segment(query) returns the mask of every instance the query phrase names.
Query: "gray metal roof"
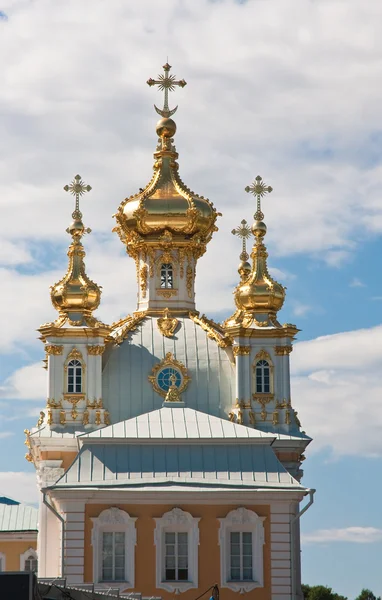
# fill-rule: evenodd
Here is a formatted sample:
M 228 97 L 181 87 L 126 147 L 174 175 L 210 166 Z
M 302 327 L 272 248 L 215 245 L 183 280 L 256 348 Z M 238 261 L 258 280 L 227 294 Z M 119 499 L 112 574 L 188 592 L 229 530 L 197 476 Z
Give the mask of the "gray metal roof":
M 201 443 L 197 445 L 183 444 L 177 445 L 164 443 L 160 445 L 146 444 L 142 445 L 132 444 L 104 444 L 84 445 L 73 464 L 53 488 L 92 487 L 102 488 L 107 487 L 128 487 L 172 484 L 203 485 L 225 487 L 279 488 L 304 489 L 284 468 L 269 445 L 239 445 L 234 443 L 223 445 Z
M 184 364 L 191 379 L 186 389 L 182 394 L 182 398 L 187 406 L 209 414 L 226 418 L 235 400 L 235 369 L 226 350 L 218 346 L 216 342 L 208 337 L 207 332 L 189 318 L 179 316 L 179 326 L 173 337 L 169 338 L 162 335 L 157 326 L 157 317 L 149 317 L 142 321 L 120 346 L 109 346 L 103 356 L 102 393 L 104 404 L 110 413 L 111 421 L 115 423 L 161 408 L 163 398 L 155 392 L 148 378 L 154 368 L 170 351 L 176 359 Z
M 20 532 L 37 531 L 38 513 L 38 509 L 33 507 L 22 504 L 12 505 L 0 504 L 0 532 Z
M 254 443 L 258 440 L 262 443 L 271 443 L 277 436 L 276 434 L 268 433 L 238 424 L 186 407 L 175 407 L 165 406 L 160 409 L 84 434 L 79 437 L 81 442 L 111 439 L 132 440 L 137 440 L 141 443 L 145 440 L 199 440 L 203 439 L 213 442 L 220 440 L 228 440 L 247 441 Z

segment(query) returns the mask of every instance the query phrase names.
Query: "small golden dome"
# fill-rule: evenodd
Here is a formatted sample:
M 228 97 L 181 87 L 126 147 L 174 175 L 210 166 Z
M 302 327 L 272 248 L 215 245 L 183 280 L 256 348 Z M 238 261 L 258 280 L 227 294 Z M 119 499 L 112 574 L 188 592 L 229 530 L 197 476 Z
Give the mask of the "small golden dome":
M 176 131 L 176 123 L 170 118 L 161 118 L 163 119 L 159 120 L 156 126 L 156 132 L 159 137 L 164 138 L 171 138 L 175 135 Z

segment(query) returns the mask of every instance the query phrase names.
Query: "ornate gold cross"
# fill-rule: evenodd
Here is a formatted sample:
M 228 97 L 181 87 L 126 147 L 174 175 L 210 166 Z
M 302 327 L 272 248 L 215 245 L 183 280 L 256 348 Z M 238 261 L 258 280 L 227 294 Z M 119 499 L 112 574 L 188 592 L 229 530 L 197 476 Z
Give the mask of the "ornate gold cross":
M 237 236 L 242 239 L 242 252 L 240 255 L 240 259 L 243 261 L 248 261 L 249 256 L 246 250 L 246 241 L 251 235 L 251 230 L 247 223 L 247 222 L 244 218 L 236 229 L 233 229 L 231 232 L 232 234 Z
M 72 215 L 73 219 L 82 219 L 82 214 L 79 208 L 79 198 L 87 192 L 88 192 L 92 189 L 90 185 L 86 185 L 82 179 L 80 175 L 76 175 L 73 180 L 70 184 L 64 186 L 63 190 L 70 192 L 75 198 L 75 209 Z
M 150 86 L 158 85 L 160 91 L 164 91 L 164 104 L 162 110 L 158 109 L 156 105 L 153 105 L 157 113 L 163 117 L 168 118 L 172 116 L 177 110 L 178 106 L 171 110 L 169 109 L 168 100 L 168 91 L 175 91 L 175 86 L 184 87 L 187 85 L 186 81 L 184 79 L 176 81 L 176 75 L 171 75 L 169 74 L 171 67 L 167 62 L 163 67 L 164 71 L 164 75 L 158 75 L 158 80 L 148 79 L 147 84 Z
M 257 221 L 261 221 L 264 219 L 264 215 L 261 210 L 261 198 L 267 193 L 271 193 L 273 189 L 271 186 L 267 186 L 263 181 L 261 176 L 258 175 L 255 179 L 253 183 L 245 188 L 245 192 L 252 193 L 257 199 L 257 210 L 254 216 Z

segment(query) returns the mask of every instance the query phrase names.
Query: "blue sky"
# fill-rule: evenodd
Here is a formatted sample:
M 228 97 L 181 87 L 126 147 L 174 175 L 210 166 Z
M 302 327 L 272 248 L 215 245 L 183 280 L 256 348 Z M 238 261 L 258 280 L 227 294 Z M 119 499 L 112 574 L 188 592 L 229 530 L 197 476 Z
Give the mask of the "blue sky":
M 67 227 L 72 209 L 71 199 L 61 190 L 78 171 L 93 188 L 82 204 L 85 222 L 94 232 L 85 239 L 88 275 L 104 288 L 99 316 L 108 323 L 135 309 L 135 268 L 112 231 L 112 216 L 122 199 L 144 185 L 151 175 L 156 116 L 151 105 L 160 99 L 144 82 L 157 75 L 168 55 L 174 74 L 188 81 L 187 87 L 174 93 L 173 104 L 179 104 L 176 139 L 182 179 L 197 192 L 210 198 L 224 215 L 205 256 L 198 262 L 197 303 L 200 310 L 221 321 L 233 311 L 232 289 L 238 281 L 239 243 L 230 232 L 245 217 L 250 223 L 255 207 L 244 189 L 258 173 L 275 189 L 264 202 L 269 264 L 276 279 L 287 286 L 287 300 L 280 316 L 281 322 L 292 322 L 302 329 L 291 357 L 293 382 L 292 401 L 306 430 L 314 439 L 306 454 L 304 483 L 317 489 L 315 503 L 303 517 L 303 581 L 327 584 L 353 599 L 365 585 L 382 595 L 379 560 L 382 552 L 382 521 L 380 512 L 382 453 L 382 326 L 382 201 L 381 123 L 382 7 L 381 2 L 285 0 L 235 2 L 196 0 L 129 3 L 118 0 L 106 4 L 100 0 L 30 3 L 23 0 L 6 0 L 0 13 L 0 204 L 2 211 L 0 242 L 1 308 L 0 377 L 0 491 L 29 502 L 37 499 L 32 467 L 24 460 L 23 429 L 34 425 L 39 411 L 45 406 L 45 371 L 40 368 L 43 353 L 36 329 L 55 315 L 49 299 L 49 288 L 66 270 Z

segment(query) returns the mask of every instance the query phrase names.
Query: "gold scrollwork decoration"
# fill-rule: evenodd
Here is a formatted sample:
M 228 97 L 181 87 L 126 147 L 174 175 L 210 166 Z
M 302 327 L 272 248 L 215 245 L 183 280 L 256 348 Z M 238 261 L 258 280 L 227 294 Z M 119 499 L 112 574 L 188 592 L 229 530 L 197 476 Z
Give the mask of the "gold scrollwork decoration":
M 38 427 L 42 427 L 40 426 L 44 423 L 45 415 L 44 411 L 40 411 L 40 415 L 36 425 Z
M 255 357 L 255 361 L 262 360 L 270 360 L 270 355 L 266 350 L 262 349 L 257 353 Z
M 170 313 L 167 307 L 163 312 L 163 317 L 157 318 L 157 324 L 158 328 L 162 335 L 166 337 L 172 338 L 179 323 L 179 320 L 175 318 L 170 318 Z
M 142 293 L 142 297 L 144 298 L 146 297 L 147 287 L 148 273 L 148 269 L 147 265 L 144 265 L 140 270 L 140 285 Z
M 284 346 L 275 346 L 275 352 L 277 356 L 281 356 L 288 355 L 292 352 L 293 348 L 293 346 L 291 345 L 289 345 Z
M 103 354 L 105 350 L 105 346 L 99 345 L 88 345 L 87 347 L 87 351 L 89 355 L 101 355 Z
M 250 354 L 251 348 L 250 346 L 233 346 L 233 352 L 234 356 L 246 356 Z
M 148 378 L 156 392 L 163 397 L 166 397 L 167 391 L 160 388 L 157 382 L 157 375 L 160 370 L 165 367 L 172 367 L 180 372 L 182 376 L 182 380 L 180 386 L 178 386 L 178 390 L 179 394 L 183 393 L 191 379 L 188 373 L 187 369 L 184 364 L 179 361 L 175 359 L 174 355 L 169 351 L 162 360 L 154 366 L 152 370 L 152 374 L 148 376 Z
M 157 292 L 158 296 L 161 296 L 165 298 L 165 299 L 169 299 L 177 295 L 178 294 L 178 290 L 169 288 L 171 289 L 157 289 Z
M 208 318 L 204 315 L 200 316 L 198 312 L 189 312 L 189 316 L 192 321 L 200 326 L 203 330 L 207 332 L 207 337 L 213 340 L 217 343 L 219 347 L 225 348 L 231 346 L 233 341 L 231 337 L 225 334 L 223 328 L 212 320 Z
M 188 264 L 186 271 L 186 286 L 189 298 L 192 298 L 192 290 L 193 286 L 194 274 L 192 267 Z
M 63 345 L 61 345 L 47 344 L 45 347 L 46 354 L 49 355 L 62 355 L 63 353 Z

